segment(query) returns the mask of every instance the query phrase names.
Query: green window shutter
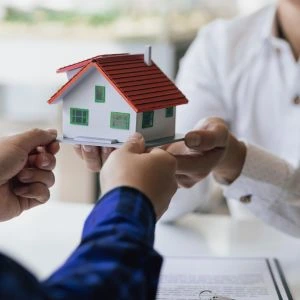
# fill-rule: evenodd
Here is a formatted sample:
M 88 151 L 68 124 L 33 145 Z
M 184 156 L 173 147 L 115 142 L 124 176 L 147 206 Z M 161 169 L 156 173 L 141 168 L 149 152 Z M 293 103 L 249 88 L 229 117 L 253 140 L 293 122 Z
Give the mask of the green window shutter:
M 148 111 L 150 112 L 145 112 L 143 113 L 142 128 L 149 128 L 153 127 L 154 111 Z
M 88 109 L 70 108 L 70 123 L 73 125 L 79 125 L 88 126 L 89 122 L 89 111 Z
M 105 86 L 95 86 L 95 102 L 100 103 L 104 103 L 105 101 L 106 95 L 106 91 Z
M 166 108 L 165 112 L 165 116 L 166 118 L 170 118 L 174 116 L 174 107 L 168 107 L 170 108 Z
M 111 112 L 110 123 L 110 127 L 114 129 L 118 129 L 129 130 L 130 126 L 130 115 L 129 113 Z

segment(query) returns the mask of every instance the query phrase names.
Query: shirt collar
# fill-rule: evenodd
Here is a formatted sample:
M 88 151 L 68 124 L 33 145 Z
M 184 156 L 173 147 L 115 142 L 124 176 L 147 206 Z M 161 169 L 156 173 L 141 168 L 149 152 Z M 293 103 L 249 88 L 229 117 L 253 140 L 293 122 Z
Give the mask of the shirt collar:
M 266 41 L 272 41 L 277 38 L 277 33 L 278 35 L 277 28 L 277 22 L 276 18 L 277 10 L 277 5 L 272 5 L 267 12 L 266 17 L 265 15 L 264 21 L 262 25 L 262 39 Z

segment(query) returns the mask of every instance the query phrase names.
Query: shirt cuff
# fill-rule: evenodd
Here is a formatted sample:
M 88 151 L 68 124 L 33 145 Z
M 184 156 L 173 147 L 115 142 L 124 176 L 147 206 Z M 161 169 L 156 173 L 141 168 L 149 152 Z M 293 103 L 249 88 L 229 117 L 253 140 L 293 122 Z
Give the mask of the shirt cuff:
M 94 233 L 98 228 L 109 224 L 113 224 L 116 230 L 122 230 L 138 239 L 153 245 L 154 241 L 154 234 L 156 219 L 156 217 L 153 206 L 149 199 L 142 193 L 134 188 L 126 187 L 121 187 L 112 190 L 103 196 L 98 202 L 86 221 L 83 231 L 82 237 L 83 239 Z
M 272 203 L 277 201 L 282 198 L 285 188 L 292 176 L 294 170 L 292 166 L 284 160 L 256 146 L 251 145 L 247 145 L 247 151 L 245 163 L 240 176 L 230 185 L 225 187 L 224 193 L 227 198 L 239 199 L 243 203 L 250 203 L 253 199 L 258 198 L 267 202 Z

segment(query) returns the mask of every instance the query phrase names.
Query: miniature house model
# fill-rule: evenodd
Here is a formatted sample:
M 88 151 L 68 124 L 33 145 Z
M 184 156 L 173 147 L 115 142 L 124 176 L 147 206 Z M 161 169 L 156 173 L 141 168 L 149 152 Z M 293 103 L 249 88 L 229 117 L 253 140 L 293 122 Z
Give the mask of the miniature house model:
M 66 72 L 69 81 L 58 90 L 47 103 L 53 104 L 63 101 L 63 139 L 74 142 L 91 141 L 98 141 L 105 144 L 122 143 L 135 132 L 140 132 L 144 137 L 146 141 L 156 140 L 175 136 L 176 106 L 188 103 L 187 99 L 172 82 L 153 62 L 151 58 L 151 47 L 147 47 L 144 55 L 119 54 L 109 55 L 102 55 L 61 68 L 57 72 Z

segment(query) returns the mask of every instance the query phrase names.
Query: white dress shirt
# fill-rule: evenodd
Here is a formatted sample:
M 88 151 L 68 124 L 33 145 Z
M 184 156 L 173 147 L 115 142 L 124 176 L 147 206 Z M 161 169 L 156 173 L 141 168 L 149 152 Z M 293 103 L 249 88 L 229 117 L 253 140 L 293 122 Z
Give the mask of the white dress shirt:
M 294 58 L 291 48 L 287 42 L 276 37 L 276 7 L 271 5 L 249 16 L 228 20 L 219 20 L 210 24 L 200 32 L 183 59 L 180 68 L 177 81 L 179 87 L 189 100 L 189 104 L 178 108 L 177 119 L 177 132 L 186 132 L 190 130 L 203 118 L 211 116 L 217 116 L 226 120 L 230 126 L 231 131 L 239 138 L 261 147 L 280 158 L 267 154 L 262 150 L 253 146 L 249 146 L 245 165 L 242 175 L 230 186 L 226 188 L 225 195 L 229 198 L 234 198 L 239 200 L 257 216 L 280 229 L 294 235 L 300 236 L 300 197 L 294 197 L 292 202 L 289 192 L 285 191 L 285 183 L 292 179 L 300 160 L 300 102 L 297 98 L 300 93 L 300 65 Z M 175 218 L 181 214 L 198 208 L 204 202 L 209 200 L 208 190 L 210 184 L 207 180 L 197 185 L 191 191 L 182 189 L 175 195 L 165 219 L 170 220 Z M 277 169 L 281 172 L 278 178 L 274 175 Z

